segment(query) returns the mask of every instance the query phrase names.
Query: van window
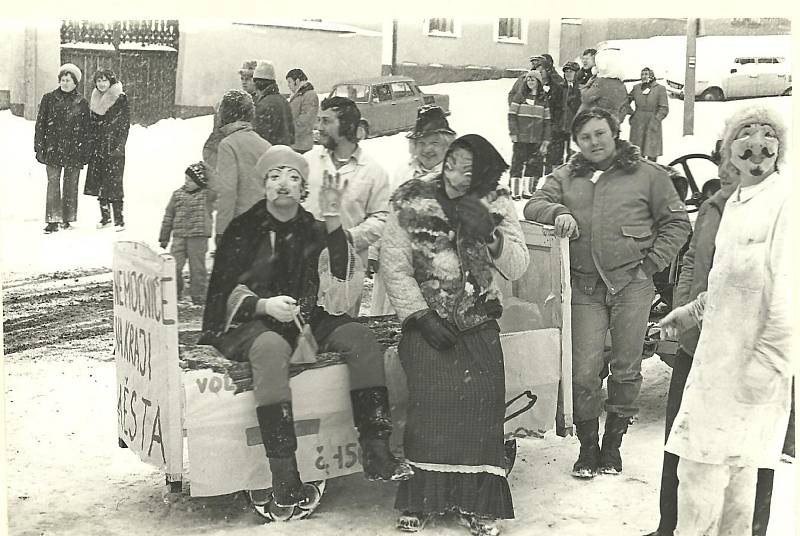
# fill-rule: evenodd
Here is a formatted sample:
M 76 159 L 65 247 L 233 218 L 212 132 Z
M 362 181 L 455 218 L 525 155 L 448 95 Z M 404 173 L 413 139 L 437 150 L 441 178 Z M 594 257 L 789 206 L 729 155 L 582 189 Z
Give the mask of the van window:
M 368 102 L 369 90 L 369 86 L 360 84 L 344 84 L 335 86 L 330 96 L 346 97 L 355 102 Z
M 743 65 L 748 64 L 754 64 L 755 62 L 755 58 L 750 57 L 748 58 L 737 58 L 735 59 L 735 63 Z
M 768 58 L 758 58 L 757 62 L 760 64 L 775 64 L 780 63 L 778 59 L 779 58 L 772 57 Z

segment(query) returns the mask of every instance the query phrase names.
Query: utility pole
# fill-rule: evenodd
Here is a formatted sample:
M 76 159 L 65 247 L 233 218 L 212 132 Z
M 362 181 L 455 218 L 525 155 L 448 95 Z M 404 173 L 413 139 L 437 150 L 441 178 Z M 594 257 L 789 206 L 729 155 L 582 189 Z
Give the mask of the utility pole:
M 684 86 L 684 103 L 683 126 L 683 135 L 692 135 L 694 132 L 694 115 L 696 71 L 696 40 L 698 33 L 700 20 L 697 18 L 689 18 L 687 21 L 686 44 L 686 56 Z
M 397 66 L 397 20 L 391 20 L 387 19 L 383 21 L 382 30 L 382 60 L 381 75 L 387 75 L 396 74 Z

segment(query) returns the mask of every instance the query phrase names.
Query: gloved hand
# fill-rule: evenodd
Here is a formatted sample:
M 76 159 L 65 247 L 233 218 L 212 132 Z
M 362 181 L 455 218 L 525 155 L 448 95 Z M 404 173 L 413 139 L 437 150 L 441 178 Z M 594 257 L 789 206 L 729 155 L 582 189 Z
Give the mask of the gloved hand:
M 422 335 L 429 344 L 437 350 L 444 351 L 449 349 L 456 345 L 456 335 L 441 319 L 436 312 L 432 310 L 428 310 L 427 312 L 415 320 L 416 324 L 419 328 Z
M 166 249 L 168 245 L 168 241 L 161 241 L 159 244 L 162 249 Z
M 495 227 L 495 222 L 493 216 L 481 200 L 472 195 L 465 195 L 456 202 L 456 212 L 460 225 L 461 230 L 470 237 L 486 241 L 491 241 L 491 237 Z
M 335 217 L 340 215 L 341 205 L 341 200 L 348 183 L 346 179 L 342 181 L 338 172 L 334 176 L 328 172 L 324 170 L 322 185 L 320 191 L 319 200 L 322 217 Z
M 270 316 L 281 322 L 292 322 L 295 315 L 299 313 L 299 307 L 294 298 L 284 295 L 267 298 L 259 299 L 256 308 L 257 313 Z

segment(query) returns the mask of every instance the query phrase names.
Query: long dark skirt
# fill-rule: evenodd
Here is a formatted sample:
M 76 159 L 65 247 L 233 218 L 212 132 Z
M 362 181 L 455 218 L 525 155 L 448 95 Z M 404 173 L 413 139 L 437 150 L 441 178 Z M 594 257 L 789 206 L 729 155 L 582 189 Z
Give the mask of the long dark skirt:
M 415 475 L 411 480 L 400 483 L 395 505 L 397 509 L 415 512 L 438 513 L 454 510 L 497 518 L 514 518 L 511 495 L 504 471 L 503 430 L 505 388 L 503 357 L 497 324 L 492 322 L 460 335 L 455 347 L 441 353 L 427 343 L 418 330 L 412 327 L 404 333 L 398 349 L 401 362 L 406 374 L 409 390 L 408 412 L 404 438 L 404 454 L 414 466 Z

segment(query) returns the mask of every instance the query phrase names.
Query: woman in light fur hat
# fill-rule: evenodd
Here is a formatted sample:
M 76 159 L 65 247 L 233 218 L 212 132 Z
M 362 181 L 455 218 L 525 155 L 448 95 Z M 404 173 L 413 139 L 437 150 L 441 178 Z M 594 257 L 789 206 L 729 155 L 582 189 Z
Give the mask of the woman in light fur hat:
M 81 70 L 73 64 L 68 63 L 60 67 L 58 75 L 59 87 L 43 96 L 39 108 L 35 127 L 34 150 L 37 161 L 45 165 L 48 179 L 46 203 L 46 225 L 44 232 L 48 234 L 59 230 L 59 226 L 63 229 L 70 229 L 70 223 L 76 221 L 78 188 L 80 171 L 87 161 L 89 146 L 87 136 L 89 117 L 89 107 L 87 101 L 79 92 L 77 87 L 81 80 Z
M 595 107 L 603 108 L 613 114 L 617 119 L 621 123 L 630 110 L 628 103 L 628 93 L 623 81 L 623 66 L 619 51 L 610 49 L 603 49 L 595 54 L 595 62 L 597 70 L 597 75 L 591 79 L 581 90 L 581 106 L 577 113 Z
M 726 203 L 715 240 L 715 253 L 707 290 L 691 302 L 672 311 L 661 323 L 666 336 L 702 324 L 693 364 L 686 383 L 682 403 L 669 434 L 665 450 L 680 457 L 678 465 L 678 513 L 676 535 L 717 534 L 751 534 L 758 468 L 774 468 L 779 462 L 789 419 L 794 368 L 793 353 L 792 275 L 795 270 L 791 253 L 791 183 L 782 167 L 789 144 L 785 127 L 776 110 L 760 106 L 739 109 L 726 124 L 720 153 L 725 171 L 739 176 L 739 186 Z
M 98 228 L 108 227 L 111 223 L 110 207 L 113 208 L 113 221 L 117 231 L 124 231 L 123 204 L 124 193 L 123 180 L 125 161 L 125 147 L 130 126 L 129 105 L 121 83 L 111 69 L 99 69 L 93 77 L 94 87 L 89 105 L 90 109 L 90 137 L 92 145 L 91 154 L 84 191 L 84 194 L 98 197 L 101 216 Z

